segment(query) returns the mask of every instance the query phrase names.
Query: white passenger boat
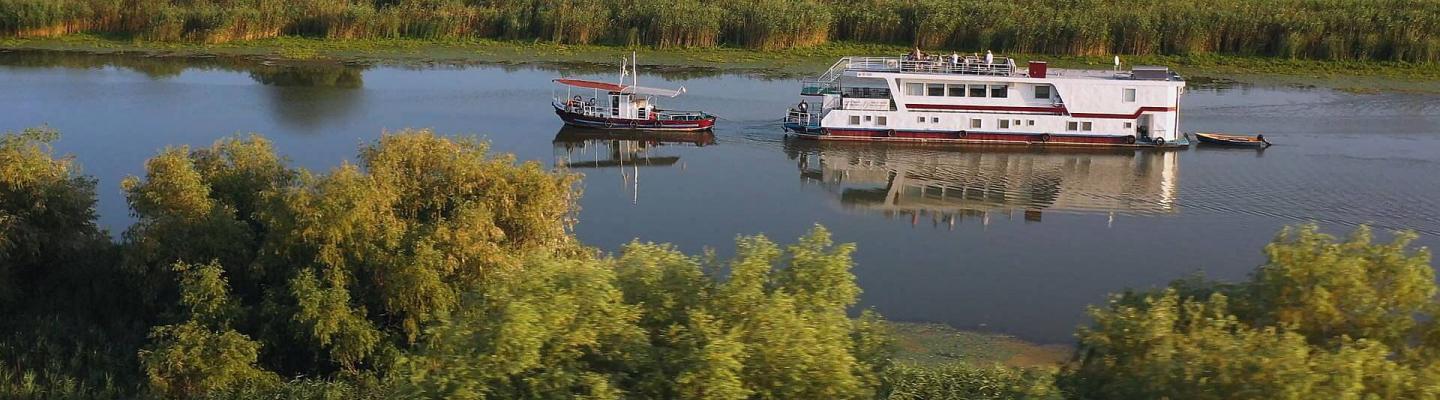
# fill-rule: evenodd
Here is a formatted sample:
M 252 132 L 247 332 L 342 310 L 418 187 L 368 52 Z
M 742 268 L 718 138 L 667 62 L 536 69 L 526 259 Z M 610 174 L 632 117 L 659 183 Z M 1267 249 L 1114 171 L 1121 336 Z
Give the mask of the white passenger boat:
M 1029 61 L 1024 69 L 1017 68 L 1014 60 L 989 54 L 928 56 L 915 52 L 904 57 L 844 57 L 817 78 L 804 81 L 801 94 L 819 101 L 804 101 L 788 110 L 784 128 L 801 138 L 825 140 L 971 143 L 984 144 L 1168 147 L 1188 146 L 1188 139 L 1179 131 L 1179 100 L 1186 86 L 1182 77 L 1165 67 L 1139 66 L 1122 70 L 1117 56 L 1115 70 L 1084 70 L 1050 69 L 1044 61 Z

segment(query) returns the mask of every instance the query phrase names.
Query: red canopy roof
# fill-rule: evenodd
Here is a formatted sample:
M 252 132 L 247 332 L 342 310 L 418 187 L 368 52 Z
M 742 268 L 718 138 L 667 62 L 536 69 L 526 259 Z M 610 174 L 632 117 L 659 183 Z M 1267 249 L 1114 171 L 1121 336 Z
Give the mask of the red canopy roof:
M 575 87 L 604 90 L 610 92 L 647 95 L 657 95 L 671 97 L 675 97 L 685 92 L 685 88 L 682 87 L 676 90 L 655 88 L 639 86 L 622 85 L 604 82 L 564 78 L 552 80 L 557 83 Z
M 617 84 L 575 79 L 553 79 L 554 82 L 570 86 L 577 87 L 603 90 L 613 92 L 621 92 L 626 87 Z

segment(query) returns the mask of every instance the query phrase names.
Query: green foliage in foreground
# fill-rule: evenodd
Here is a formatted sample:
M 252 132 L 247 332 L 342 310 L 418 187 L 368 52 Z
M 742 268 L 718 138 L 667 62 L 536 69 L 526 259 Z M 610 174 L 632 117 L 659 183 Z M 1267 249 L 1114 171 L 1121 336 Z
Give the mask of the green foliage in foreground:
M 323 176 L 291 167 L 259 136 L 226 138 L 204 149 L 169 148 L 147 162 L 145 176 L 128 178 L 122 185 L 137 220 L 116 246 L 93 227 L 93 182 L 74 173 L 68 160 L 55 160 L 49 149 L 53 131 L 3 136 L 5 254 L 14 299 L 30 299 L 28 291 L 83 282 L 83 273 L 100 272 L 114 278 L 116 287 L 99 293 L 53 298 L 20 308 L 18 300 L 3 303 L 13 315 L 77 319 L 69 323 L 102 332 L 96 337 L 66 337 L 62 350 L 107 343 L 103 337 L 131 338 L 96 356 L 114 377 L 77 384 L 87 365 L 27 362 L 53 355 L 27 355 L 18 342 L 6 342 L 6 366 L 15 368 L 0 393 L 29 396 L 109 397 L 121 393 L 187 398 L 416 396 L 458 398 L 872 398 L 890 353 L 877 316 L 847 317 L 860 292 L 850 272 L 852 245 L 835 245 L 822 227 L 786 248 L 760 236 L 741 238 L 736 258 L 728 263 L 685 255 L 666 245 L 633 243 L 612 257 L 578 245 L 569 232 L 577 193 L 574 176 L 489 154 L 485 144 L 413 130 L 388 135 L 360 150 L 358 165 L 344 165 Z M 40 306 L 88 296 L 128 305 L 107 317 Z M 87 258 L 70 250 L 83 244 L 119 257 Z M 9 331 L 22 336 L 33 324 L 21 319 Z M 30 375 L 38 370 L 54 376 L 38 384 Z M 58 272 L 85 267 L 78 277 Z
M 1076 398 L 1302 399 L 1319 398 L 1414 399 L 1440 398 L 1440 365 L 1435 318 L 1440 310 L 1428 249 L 1409 250 L 1414 234 L 1400 233 L 1392 243 L 1373 243 L 1369 228 L 1360 228 L 1345 242 L 1320 233 L 1313 225 L 1283 231 L 1265 250 L 1270 260 L 1256 271 L 1251 281 L 1231 286 L 1184 280 L 1158 293 L 1130 293 L 1114 296 L 1107 307 L 1090 310 L 1095 325 L 1080 330 L 1077 361 L 1065 368 L 1058 382 Z
M 902 364 L 886 371 L 886 388 L 881 398 L 896 400 L 986 400 L 1018 399 L 1033 400 L 1063 398 L 1053 384 L 1052 371 L 1019 369 L 1000 367 L 979 367 L 961 364 L 953 364 L 922 367 Z
M 148 40 L 212 43 L 291 36 L 337 39 L 516 39 L 572 44 L 600 43 L 673 47 L 710 47 L 728 45 L 757 49 L 805 47 L 833 40 L 1032 53 L 1093 55 L 1218 53 L 1335 60 L 1440 61 L 1440 2 L 1433 0 L 1152 0 L 1139 2 L 1120 0 L 1023 0 L 1001 1 L 908 0 L 686 0 L 658 2 L 613 0 L 0 0 L 0 35 L 22 37 L 49 36 L 83 32 L 127 35 Z
M 740 237 L 731 259 L 683 254 L 670 245 L 634 242 L 610 256 L 582 246 L 569 233 L 577 193 L 574 176 L 491 154 L 483 143 L 412 130 L 388 135 L 360 149 L 359 162 L 319 174 L 291 167 L 259 136 L 227 138 L 206 149 L 168 148 L 146 163 L 146 175 L 125 180 L 124 189 L 137 221 L 116 244 L 94 225 L 94 182 L 52 151 L 53 131 L 32 130 L 0 137 L 0 311 L 0 398 L 397 398 L 956 399 L 1159 398 L 1182 399 L 1423 399 L 1440 397 L 1440 308 L 1429 250 L 1413 248 L 1414 234 L 1401 232 L 1389 243 L 1376 243 L 1367 227 L 1340 241 L 1310 225 L 1285 230 L 1265 249 L 1268 259 L 1247 282 L 1228 284 L 1183 279 L 1158 292 L 1124 292 L 1090 313 L 1095 323 L 1080 330 L 1074 360 L 1056 370 L 895 363 L 888 326 L 872 312 L 848 316 L 861 291 L 851 273 L 853 244 L 835 244 L 820 226 L 786 247 L 761 236 Z

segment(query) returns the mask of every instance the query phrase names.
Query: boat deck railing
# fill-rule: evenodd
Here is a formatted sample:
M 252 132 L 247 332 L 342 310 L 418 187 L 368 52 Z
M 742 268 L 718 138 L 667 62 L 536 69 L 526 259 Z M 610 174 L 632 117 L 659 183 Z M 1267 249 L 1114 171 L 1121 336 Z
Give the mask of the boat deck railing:
M 807 127 L 819 127 L 821 120 L 821 115 L 817 113 L 812 113 L 792 108 L 788 111 L 784 121 L 787 124 L 795 124 Z
M 847 57 L 843 59 L 846 71 L 879 72 L 904 72 L 973 75 L 1012 76 L 1016 70 L 1014 60 L 1006 57 L 994 57 L 989 63 L 982 57 L 972 55 L 955 57 L 938 55 L 921 58 L 903 57 Z
M 908 57 L 843 57 L 818 77 L 802 81 L 801 94 L 814 96 L 829 94 L 840 94 L 839 78 L 846 72 L 887 72 L 941 74 L 1004 76 L 1013 76 L 1016 72 L 1014 59 L 1003 57 L 994 57 L 988 63 L 983 57 L 972 55 L 967 56 L 931 56 L 920 58 Z
M 690 121 L 697 120 L 702 120 L 711 117 L 709 114 L 699 111 L 688 111 L 664 110 L 664 111 L 655 111 L 656 118 L 662 120 Z

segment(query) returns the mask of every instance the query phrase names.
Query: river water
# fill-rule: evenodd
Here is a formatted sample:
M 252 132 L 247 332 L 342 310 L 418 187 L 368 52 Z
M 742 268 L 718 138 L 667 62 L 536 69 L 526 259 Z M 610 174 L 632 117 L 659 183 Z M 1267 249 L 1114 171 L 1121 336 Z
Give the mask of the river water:
M 1360 224 L 1420 231 L 1422 246 L 1440 244 L 1440 96 L 1402 93 L 1354 94 L 1307 87 L 1193 86 L 1181 102 L 1183 130 L 1261 133 L 1277 145 L 1265 151 L 1198 148 L 1182 151 L 1036 151 L 1013 148 L 948 148 L 817 143 L 786 140 L 777 120 L 798 97 L 799 80 L 679 69 L 642 75 L 642 85 L 687 87 L 689 94 L 661 105 L 710 111 L 722 117 L 714 134 L 632 138 L 565 129 L 549 108 L 550 78 L 566 75 L 612 80 L 608 66 L 409 66 L 274 65 L 240 60 L 159 58 L 0 52 L 0 132 L 47 125 L 63 132 L 56 149 L 75 156 L 87 173 L 98 178 L 100 223 L 116 234 L 132 221 L 118 186 L 122 178 L 143 173 L 143 161 L 168 145 L 204 146 L 229 134 L 263 133 L 296 165 L 321 172 L 353 159 L 359 145 L 375 140 L 383 131 L 413 127 L 485 137 L 496 150 L 585 173 L 578 237 L 610 251 L 634 239 L 673 243 L 694 254 L 710 245 L 725 255 L 736 235 L 762 233 L 786 243 L 819 222 L 832 230 L 837 240 L 858 243 L 855 272 L 864 291 L 861 302 L 893 320 L 941 322 L 960 328 L 1007 333 L 1038 342 L 1067 343 L 1089 304 L 1100 304 L 1108 292 L 1157 286 L 1198 272 L 1215 279 L 1241 279 L 1263 260 L 1262 247 L 1284 225 L 1313 221 L 1340 235 Z

